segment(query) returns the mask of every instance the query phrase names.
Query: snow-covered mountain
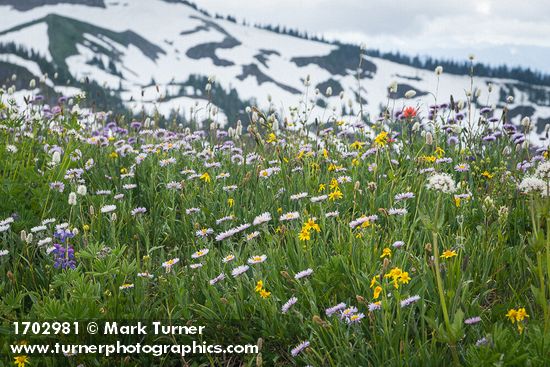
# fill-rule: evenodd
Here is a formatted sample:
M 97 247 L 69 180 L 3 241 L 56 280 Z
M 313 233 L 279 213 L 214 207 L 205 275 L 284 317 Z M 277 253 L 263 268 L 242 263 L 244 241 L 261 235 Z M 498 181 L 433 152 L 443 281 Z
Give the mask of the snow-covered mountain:
M 183 0 L 0 0 L 0 81 L 7 80 L 13 71 L 22 79 L 42 78 L 51 93 L 72 94 L 83 88 L 83 80 L 95 82 L 132 109 L 152 111 L 155 107 L 160 113 L 167 115 L 174 109 L 185 115 L 198 103 L 195 113 L 207 102 L 205 92 L 206 77 L 214 76 L 216 86 L 223 90 L 228 102 L 219 104 L 218 121 L 233 123 L 247 101 L 253 101 L 262 107 L 270 105 L 288 114 L 289 108 L 316 97 L 313 115 L 328 117 L 334 108 L 337 114 L 345 113 L 351 119 L 356 115 L 361 103 L 373 120 L 388 103 L 388 85 L 397 82 L 397 92 L 390 104 L 400 107 L 405 104 L 418 105 L 425 114 L 429 105 L 446 101 L 453 95 L 455 100 L 465 99 L 470 86 L 470 76 L 454 75 L 444 72 L 439 78 L 433 71 L 420 69 L 376 57 L 364 57 L 358 74 L 359 53 L 357 47 L 319 42 L 263 30 L 210 16 Z M 524 116 L 529 116 L 536 126 L 534 134 L 540 139 L 546 124 L 550 122 L 550 87 L 530 85 L 513 79 L 474 78 L 474 90 L 480 89 L 478 104 L 502 108 L 508 95 L 515 98 L 509 106 L 509 115 L 516 124 Z M 403 94 L 409 90 L 416 90 L 414 101 L 406 101 Z M 28 84 L 21 80 L 19 94 L 28 93 Z M 311 86 L 306 88 L 304 81 L 309 74 Z M 350 48 L 357 51 L 356 57 L 350 57 Z M 325 95 L 328 86 L 332 88 L 332 96 Z M 488 84 L 493 84 L 492 92 L 488 92 Z M 321 92 L 315 97 L 316 87 Z

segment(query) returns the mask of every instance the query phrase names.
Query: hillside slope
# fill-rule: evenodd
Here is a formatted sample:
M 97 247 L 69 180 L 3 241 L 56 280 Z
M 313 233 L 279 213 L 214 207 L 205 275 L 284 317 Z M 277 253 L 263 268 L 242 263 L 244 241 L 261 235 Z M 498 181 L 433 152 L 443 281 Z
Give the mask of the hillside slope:
M 83 81 L 90 80 L 105 88 L 130 109 L 151 111 L 155 109 L 167 116 L 173 109 L 186 116 L 193 106 L 195 113 L 207 104 L 204 88 L 207 76 L 214 76 L 216 84 L 226 94 L 214 102 L 221 111 L 214 117 L 219 123 L 234 122 L 242 112 L 246 103 L 256 103 L 261 107 L 271 106 L 287 115 L 290 107 L 315 99 L 310 117 L 328 117 L 334 111 L 354 122 L 361 107 L 375 120 L 382 108 L 388 104 L 388 85 L 397 82 L 397 92 L 389 103 L 399 109 L 405 104 L 417 105 L 425 115 L 430 105 L 449 101 L 452 93 L 456 101 L 466 99 L 466 90 L 471 90 L 470 77 L 443 73 L 439 78 L 433 71 L 423 70 L 374 57 L 364 57 L 358 74 L 359 55 L 350 59 L 350 46 L 328 44 L 275 33 L 211 17 L 183 2 L 173 0 L 115 1 L 38 0 L 26 2 L 26 7 L 9 0 L 0 2 L 3 21 L 0 28 L 0 62 L 22 68 L 38 78 L 48 73 L 45 83 L 58 93 L 68 93 L 80 89 Z M 514 102 L 509 105 L 509 117 L 516 125 L 523 116 L 530 116 L 536 127 L 531 136 L 540 143 L 545 142 L 544 129 L 550 118 L 550 87 L 529 85 L 519 81 L 504 79 L 475 78 L 473 88 L 481 93 L 475 103 L 502 108 L 508 96 L 514 96 Z M 404 101 L 403 94 L 410 89 L 417 91 L 414 101 Z M 303 83 L 309 74 L 312 85 L 307 89 Z M 55 73 L 45 71 L 45 63 L 51 64 Z M 333 94 L 326 97 L 325 90 L 330 86 Z M 490 94 L 487 89 L 490 82 L 493 86 Z M 319 96 L 314 94 L 315 87 L 320 90 Z M 19 91 L 19 97 L 30 91 Z M 21 50 L 33 50 L 32 55 Z

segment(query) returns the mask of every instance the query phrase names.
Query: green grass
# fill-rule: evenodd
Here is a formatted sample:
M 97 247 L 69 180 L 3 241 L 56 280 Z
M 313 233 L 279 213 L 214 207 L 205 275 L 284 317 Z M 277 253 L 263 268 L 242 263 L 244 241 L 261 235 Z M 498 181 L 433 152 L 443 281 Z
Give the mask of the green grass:
M 78 125 L 79 116 L 66 112 L 48 126 L 45 117 L 20 124 L 24 111 L 14 111 L 3 96 L 0 136 L 1 220 L 13 215 L 16 219 L 0 235 L 0 249 L 9 252 L 0 258 L 0 287 L 1 351 L 6 358 L 3 365 L 14 365 L 8 344 L 30 341 L 102 342 L 112 340 L 70 336 L 51 338 L 13 335 L 13 322 L 27 320 L 129 321 L 136 320 L 207 326 L 201 340 L 216 344 L 261 344 L 261 355 L 196 355 L 187 357 L 138 355 L 104 357 L 83 354 L 70 357 L 29 355 L 32 366 L 79 365 L 93 366 L 174 365 L 359 366 L 432 366 L 455 365 L 478 366 L 544 366 L 550 358 L 550 267 L 549 198 L 536 192 L 524 194 L 517 184 L 548 161 L 548 150 L 534 159 L 534 150 L 514 147 L 505 134 L 493 142 L 483 143 L 480 137 L 488 133 L 489 124 L 457 145 L 447 143 L 448 134 L 436 127 L 431 140 L 412 127 L 418 119 L 387 121 L 386 132 L 404 131 L 392 141 L 375 139 L 383 127 L 357 130 L 347 139 L 336 138 L 335 132 L 348 127 L 330 119 L 306 136 L 304 129 L 274 129 L 272 118 L 250 123 L 254 133 L 232 141 L 211 131 L 192 139 L 180 128 L 170 141 L 154 131 L 140 135 L 124 123 L 130 134 L 116 132 L 101 146 L 92 142 L 92 128 Z M 55 225 L 65 223 L 77 234 L 67 242 L 74 248 L 76 269 L 56 269 L 53 255 L 45 250 L 60 240 L 54 237 Z M 427 188 L 429 169 L 449 174 L 458 187 L 453 194 Z M 342 302 L 366 316 L 357 324 L 349 324 L 338 316 L 327 316 L 324 310 Z M 273 219 L 218 242 L 215 235 L 252 220 L 267 211 Z M 189 343 L 198 338 L 148 335 L 142 342 L 162 344 Z M 237 277 L 230 276 L 232 270 L 258 254 L 268 258 Z M 529 317 L 513 325 L 505 316 L 510 309 L 524 308 Z M 299 235 L 309 218 L 314 218 L 321 231 L 310 230 L 310 240 L 301 241 Z M 410 276 L 410 282 L 397 281 L 397 289 L 388 274 L 396 267 Z M 309 198 L 341 191 L 341 199 L 312 202 Z M 246 164 L 236 163 L 237 150 L 259 157 Z M 69 205 L 68 198 L 81 185 L 87 186 L 87 195 L 77 195 L 76 205 Z M 294 358 L 290 350 L 306 339 L 311 346 Z M 49 217 L 57 220 L 29 237 L 30 230 Z M 378 218 L 351 229 L 350 222 L 373 214 Z M 65 177 L 68 169 L 83 169 L 79 182 Z M 260 279 L 270 295 L 263 299 L 254 289 Z M 120 149 L 132 136 L 143 140 L 122 153 Z M 292 297 L 299 299 L 286 314 L 281 313 L 281 306 Z M 60 162 L 52 165 L 52 147 L 61 147 Z M 298 220 L 280 221 L 282 213 L 299 212 Z M 161 264 L 176 257 L 180 261 L 167 273 Z M 203 240 L 194 232 L 209 227 L 215 232 Z M 421 299 L 403 308 L 399 302 L 416 294 Z M 526 173 L 516 167 L 526 159 L 534 164 Z M 269 177 L 259 177 L 268 166 L 281 168 Z M 203 248 L 210 249 L 206 256 L 193 260 L 192 253 Z M 298 280 L 293 275 L 310 267 L 312 275 Z M 55 180 L 65 184 L 63 193 L 49 188 Z M 394 195 L 411 192 L 415 197 L 397 202 Z M 406 215 L 388 215 L 391 208 L 407 208 Z M 469 172 L 457 172 L 453 166 L 468 162 Z M 223 272 L 227 277 L 213 286 L 208 282 Z M 181 190 L 171 190 L 165 186 L 172 181 L 181 183 Z M 115 216 L 99 209 L 115 203 Z M 479 316 L 482 321 L 469 326 L 464 319 Z M 438 113 L 442 121 L 456 112 L 445 110 Z M 133 217 L 131 211 L 140 206 L 148 211 Z M 236 219 L 217 224 L 216 220 L 232 214 Z M 306 192 L 308 197 L 292 201 L 291 195 Z M 244 235 L 256 231 L 261 233 L 248 242 Z M 174 157 L 175 163 L 162 167 L 161 161 Z M 381 302 L 380 310 L 368 310 L 376 300 Z M 452 163 L 434 163 L 434 159 L 451 158 Z M 382 287 L 379 299 L 374 299 L 374 287 Z M 222 259 L 231 253 L 236 259 L 225 264 Z M 53 242 L 39 246 L 38 241 L 50 237 Z M 151 280 L 137 275 L 145 272 L 155 275 Z M 139 152 L 147 154 L 140 163 L 135 162 Z M 222 167 L 205 167 L 205 163 L 218 162 Z M 331 127 L 333 131 L 321 136 L 319 130 Z M 382 257 L 384 248 L 391 248 L 391 256 Z M 194 270 L 187 265 L 201 262 L 203 266 Z M 454 194 L 470 194 L 458 202 Z M 457 256 L 440 257 L 448 249 Z M 98 190 L 111 190 L 109 195 L 97 195 Z M 187 214 L 189 208 L 200 208 L 199 213 Z M 198 177 L 208 172 L 211 182 Z M 133 284 L 133 289 L 119 289 L 124 284 Z M 397 241 L 405 242 L 401 248 L 391 246 Z M 230 173 L 228 178 L 215 178 L 222 173 Z M 183 172 L 194 169 L 196 177 Z M 236 184 L 234 192 L 223 189 Z M 325 215 L 338 210 L 336 218 Z

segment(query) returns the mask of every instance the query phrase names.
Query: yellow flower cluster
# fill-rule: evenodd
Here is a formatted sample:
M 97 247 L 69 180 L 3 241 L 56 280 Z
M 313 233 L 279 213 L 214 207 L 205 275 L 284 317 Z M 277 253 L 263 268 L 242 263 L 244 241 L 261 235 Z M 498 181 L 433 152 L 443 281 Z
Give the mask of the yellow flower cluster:
M 303 241 L 307 241 L 311 239 L 311 232 L 314 231 L 319 233 L 321 231 L 320 226 L 316 223 L 315 218 L 309 218 L 307 222 L 304 223 L 301 230 L 299 235 L 299 239 Z
M 354 143 L 350 144 L 350 148 L 357 150 L 359 150 L 363 147 L 365 143 L 364 142 L 356 141 Z
M 375 137 L 374 142 L 376 146 L 380 147 L 384 147 L 389 141 L 388 134 L 386 131 L 382 131 Z
M 268 291 L 264 288 L 262 280 L 259 280 L 256 285 L 255 290 L 256 293 L 260 293 L 259 294 L 263 299 L 267 299 L 271 294 L 272 293 Z
M 328 196 L 329 200 L 334 201 L 338 200 L 344 197 L 339 187 L 339 184 L 337 180 L 333 178 L 330 183 L 329 187 L 331 191 Z
M 521 308 L 515 309 L 510 309 L 506 315 L 506 316 L 510 321 L 513 324 L 517 322 L 517 324 L 518 330 L 520 334 L 522 333 L 524 329 L 523 322 L 525 319 L 529 317 L 524 307 Z
M 398 289 L 399 288 L 399 284 L 408 284 L 411 279 L 408 273 L 397 267 L 395 267 L 390 270 L 390 272 L 384 275 L 384 278 L 391 278 L 392 282 L 393 282 L 394 288 Z
M 266 140 L 267 143 L 275 143 L 277 142 L 277 138 L 275 134 L 274 133 L 270 133 L 268 136 L 268 138 Z
M 391 249 L 386 247 L 387 248 L 384 248 L 381 256 L 379 257 L 382 258 L 387 257 L 391 257 L 392 254 Z
M 420 162 L 429 163 L 434 163 L 436 160 L 437 159 L 436 156 L 430 155 L 432 156 L 428 156 L 424 155 L 418 158 Z
M 492 179 L 494 176 L 494 174 L 489 173 L 491 172 L 485 171 L 480 175 L 488 179 Z

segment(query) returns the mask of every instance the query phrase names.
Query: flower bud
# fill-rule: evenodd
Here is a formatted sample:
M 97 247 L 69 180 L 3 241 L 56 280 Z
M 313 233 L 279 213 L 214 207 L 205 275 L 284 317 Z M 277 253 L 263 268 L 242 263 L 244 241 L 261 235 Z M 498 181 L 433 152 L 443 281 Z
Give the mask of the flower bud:
M 432 145 L 433 143 L 433 136 L 431 132 L 427 132 L 425 137 L 426 141 L 427 146 L 428 145 Z
M 414 90 L 409 90 L 405 93 L 404 97 L 408 99 L 412 98 L 416 96 L 416 91 Z
M 77 204 L 77 198 L 76 193 L 72 192 L 71 192 L 68 197 L 68 204 L 73 206 Z

